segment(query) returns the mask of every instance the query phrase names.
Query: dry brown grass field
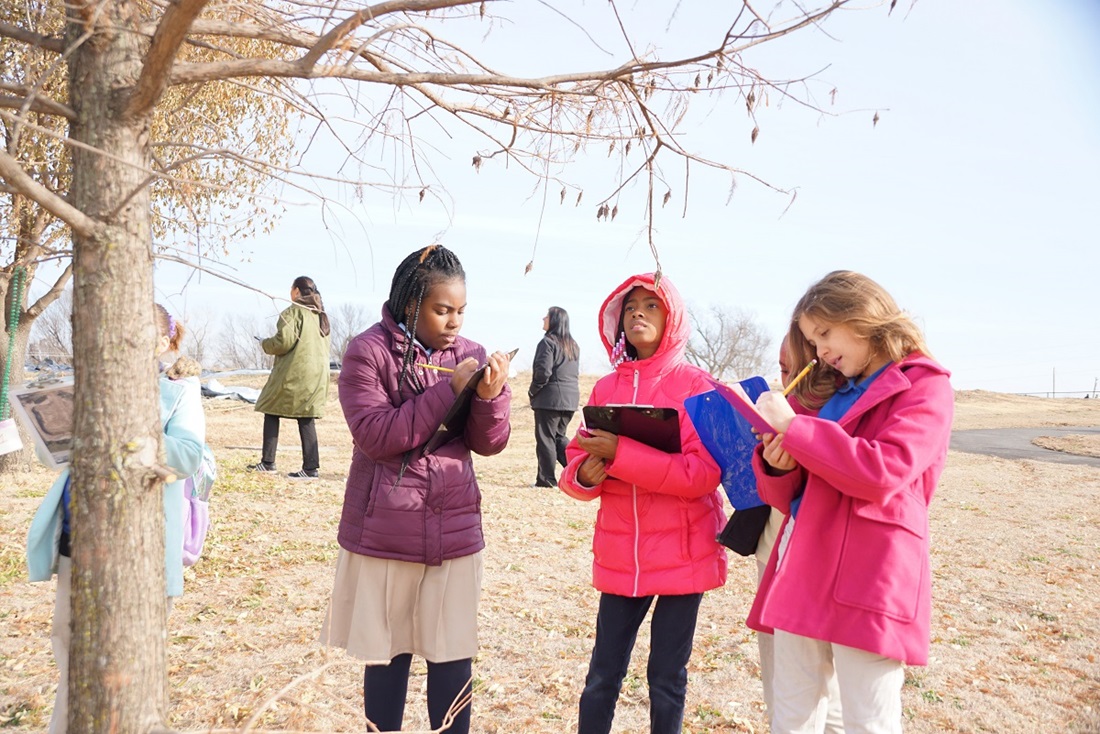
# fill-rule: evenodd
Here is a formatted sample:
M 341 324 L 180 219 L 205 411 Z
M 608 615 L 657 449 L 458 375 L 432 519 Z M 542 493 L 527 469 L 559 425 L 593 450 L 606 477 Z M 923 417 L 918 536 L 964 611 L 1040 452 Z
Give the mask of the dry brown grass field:
M 931 662 L 906 672 L 904 708 L 907 732 L 1100 732 L 1100 650 L 1100 573 L 1097 568 L 1100 539 L 1100 468 L 1002 459 L 952 452 L 932 508 L 934 595 Z M 301 465 L 297 431 L 285 421 L 277 476 L 244 472 L 259 456 L 262 417 L 244 402 L 207 400 L 208 440 L 219 459 L 220 475 L 212 500 L 213 526 L 202 561 L 186 572 L 185 592 L 169 618 L 170 724 L 180 730 L 363 731 L 361 664 L 316 642 L 328 599 L 337 549 L 335 538 L 351 444 L 333 389 L 329 413 L 320 423 L 322 478 L 308 483 L 284 477 Z M 598 594 L 590 586 L 590 542 L 596 504 L 577 502 L 554 490 L 535 489 L 533 419 L 526 398 L 528 373 L 513 379 L 512 439 L 502 455 L 475 459 L 484 497 L 485 577 L 480 613 L 481 649 L 475 663 L 474 731 L 504 734 L 575 731 L 577 702 L 591 649 Z M 45 730 L 56 680 L 49 640 L 54 584 L 28 584 L 22 553 L 28 523 L 53 475 L 38 466 L 4 477 L 0 527 L 0 725 L 16 733 Z M 761 732 L 766 730 L 754 633 L 743 624 L 756 587 L 754 560 L 731 555 L 728 584 L 704 597 L 691 663 L 685 732 Z M 1100 400 L 1049 400 L 967 391 L 957 397 L 956 428 L 1100 425 Z M 650 641 L 643 626 L 617 710 L 614 732 L 648 731 L 645 663 Z M 423 663 L 414 663 L 405 731 L 427 730 Z M 1099 456 L 1100 448 L 1085 437 L 1068 437 L 1054 447 Z

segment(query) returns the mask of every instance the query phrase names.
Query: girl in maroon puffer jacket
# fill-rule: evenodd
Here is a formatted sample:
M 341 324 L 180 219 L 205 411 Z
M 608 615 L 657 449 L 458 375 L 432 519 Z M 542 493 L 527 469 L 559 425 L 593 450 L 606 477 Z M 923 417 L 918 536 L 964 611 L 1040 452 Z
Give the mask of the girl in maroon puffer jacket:
M 427 700 L 432 729 L 449 724 L 448 732 L 466 733 L 470 725 L 470 705 L 451 706 L 454 701 L 468 702 L 473 657 L 477 651 L 477 612 L 482 576 L 481 500 L 470 452 L 491 456 L 505 448 L 510 430 L 509 356 L 497 352 L 487 357 L 483 347 L 460 336 L 466 305 L 465 274 L 456 256 L 444 247 L 435 244 L 410 254 L 397 269 L 381 321 L 352 340 L 346 351 L 339 380 L 339 398 L 354 444 L 338 535 L 340 549 L 331 604 L 320 638 L 368 662 L 364 674 L 364 706 L 367 719 L 382 731 L 401 730 L 412 654 L 427 660 Z M 487 365 L 464 424 L 450 440 L 428 451 L 425 447 L 466 384 L 481 365 Z

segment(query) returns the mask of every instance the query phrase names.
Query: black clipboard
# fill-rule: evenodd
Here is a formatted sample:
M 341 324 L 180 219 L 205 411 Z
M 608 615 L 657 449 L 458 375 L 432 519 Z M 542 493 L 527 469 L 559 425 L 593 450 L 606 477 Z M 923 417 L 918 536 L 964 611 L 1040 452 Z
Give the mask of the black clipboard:
M 460 393 L 456 396 L 455 400 L 432 436 L 424 446 L 423 453 L 428 454 L 462 434 L 469 416 L 477 385 L 483 378 L 487 365 L 481 367 L 473 374 Z
M 476 393 L 477 386 L 482 379 L 488 366 L 487 362 L 475 372 L 458 395 L 439 425 L 436 431 L 424 446 L 421 454 L 427 454 L 433 452 L 441 446 L 462 435 L 471 410 L 472 403 Z M 513 350 L 508 354 L 509 360 L 515 357 L 519 348 Z
M 583 407 L 585 429 L 601 429 L 639 441 L 667 453 L 678 453 L 682 451 L 678 409 L 674 408 L 661 408 L 639 405 L 606 405 Z

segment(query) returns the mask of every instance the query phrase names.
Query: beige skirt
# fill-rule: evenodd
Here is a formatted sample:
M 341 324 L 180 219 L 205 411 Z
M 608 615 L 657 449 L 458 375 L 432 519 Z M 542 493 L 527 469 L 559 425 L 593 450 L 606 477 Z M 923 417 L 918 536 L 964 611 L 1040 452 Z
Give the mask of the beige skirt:
M 337 560 L 333 592 L 320 637 L 321 643 L 345 649 L 351 655 L 375 664 L 388 664 L 393 657 L 407 653 L 418 655 L 431 662 L 445 662 L 475 657 L 478 648 L 477 617 L 484 563 L 481 553 L 445 561 L 439 566 L 368 557 L 341 549 Z

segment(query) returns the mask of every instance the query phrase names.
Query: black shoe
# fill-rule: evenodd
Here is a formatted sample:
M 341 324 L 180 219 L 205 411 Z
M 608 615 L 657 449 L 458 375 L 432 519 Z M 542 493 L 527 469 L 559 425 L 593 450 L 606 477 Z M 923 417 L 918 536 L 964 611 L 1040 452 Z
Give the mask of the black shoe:
M 537 482 L 533 485 L 538 488 L 555 488 L 558 486 L 555 484 L 550 484 L 543 482 Z
M 276 472 L 276 468 L 274 464 L 267 464 L 262 461 L 255 464 L 246 465 L 246 470 L 249 471 L 265 473 L 271 473 Z
M 319 478 L 319 470 L 308 470 L 302 469 L 298 471 L 290 473 L 287 476 L 291 478 L 300 479 L 314 479 Z

